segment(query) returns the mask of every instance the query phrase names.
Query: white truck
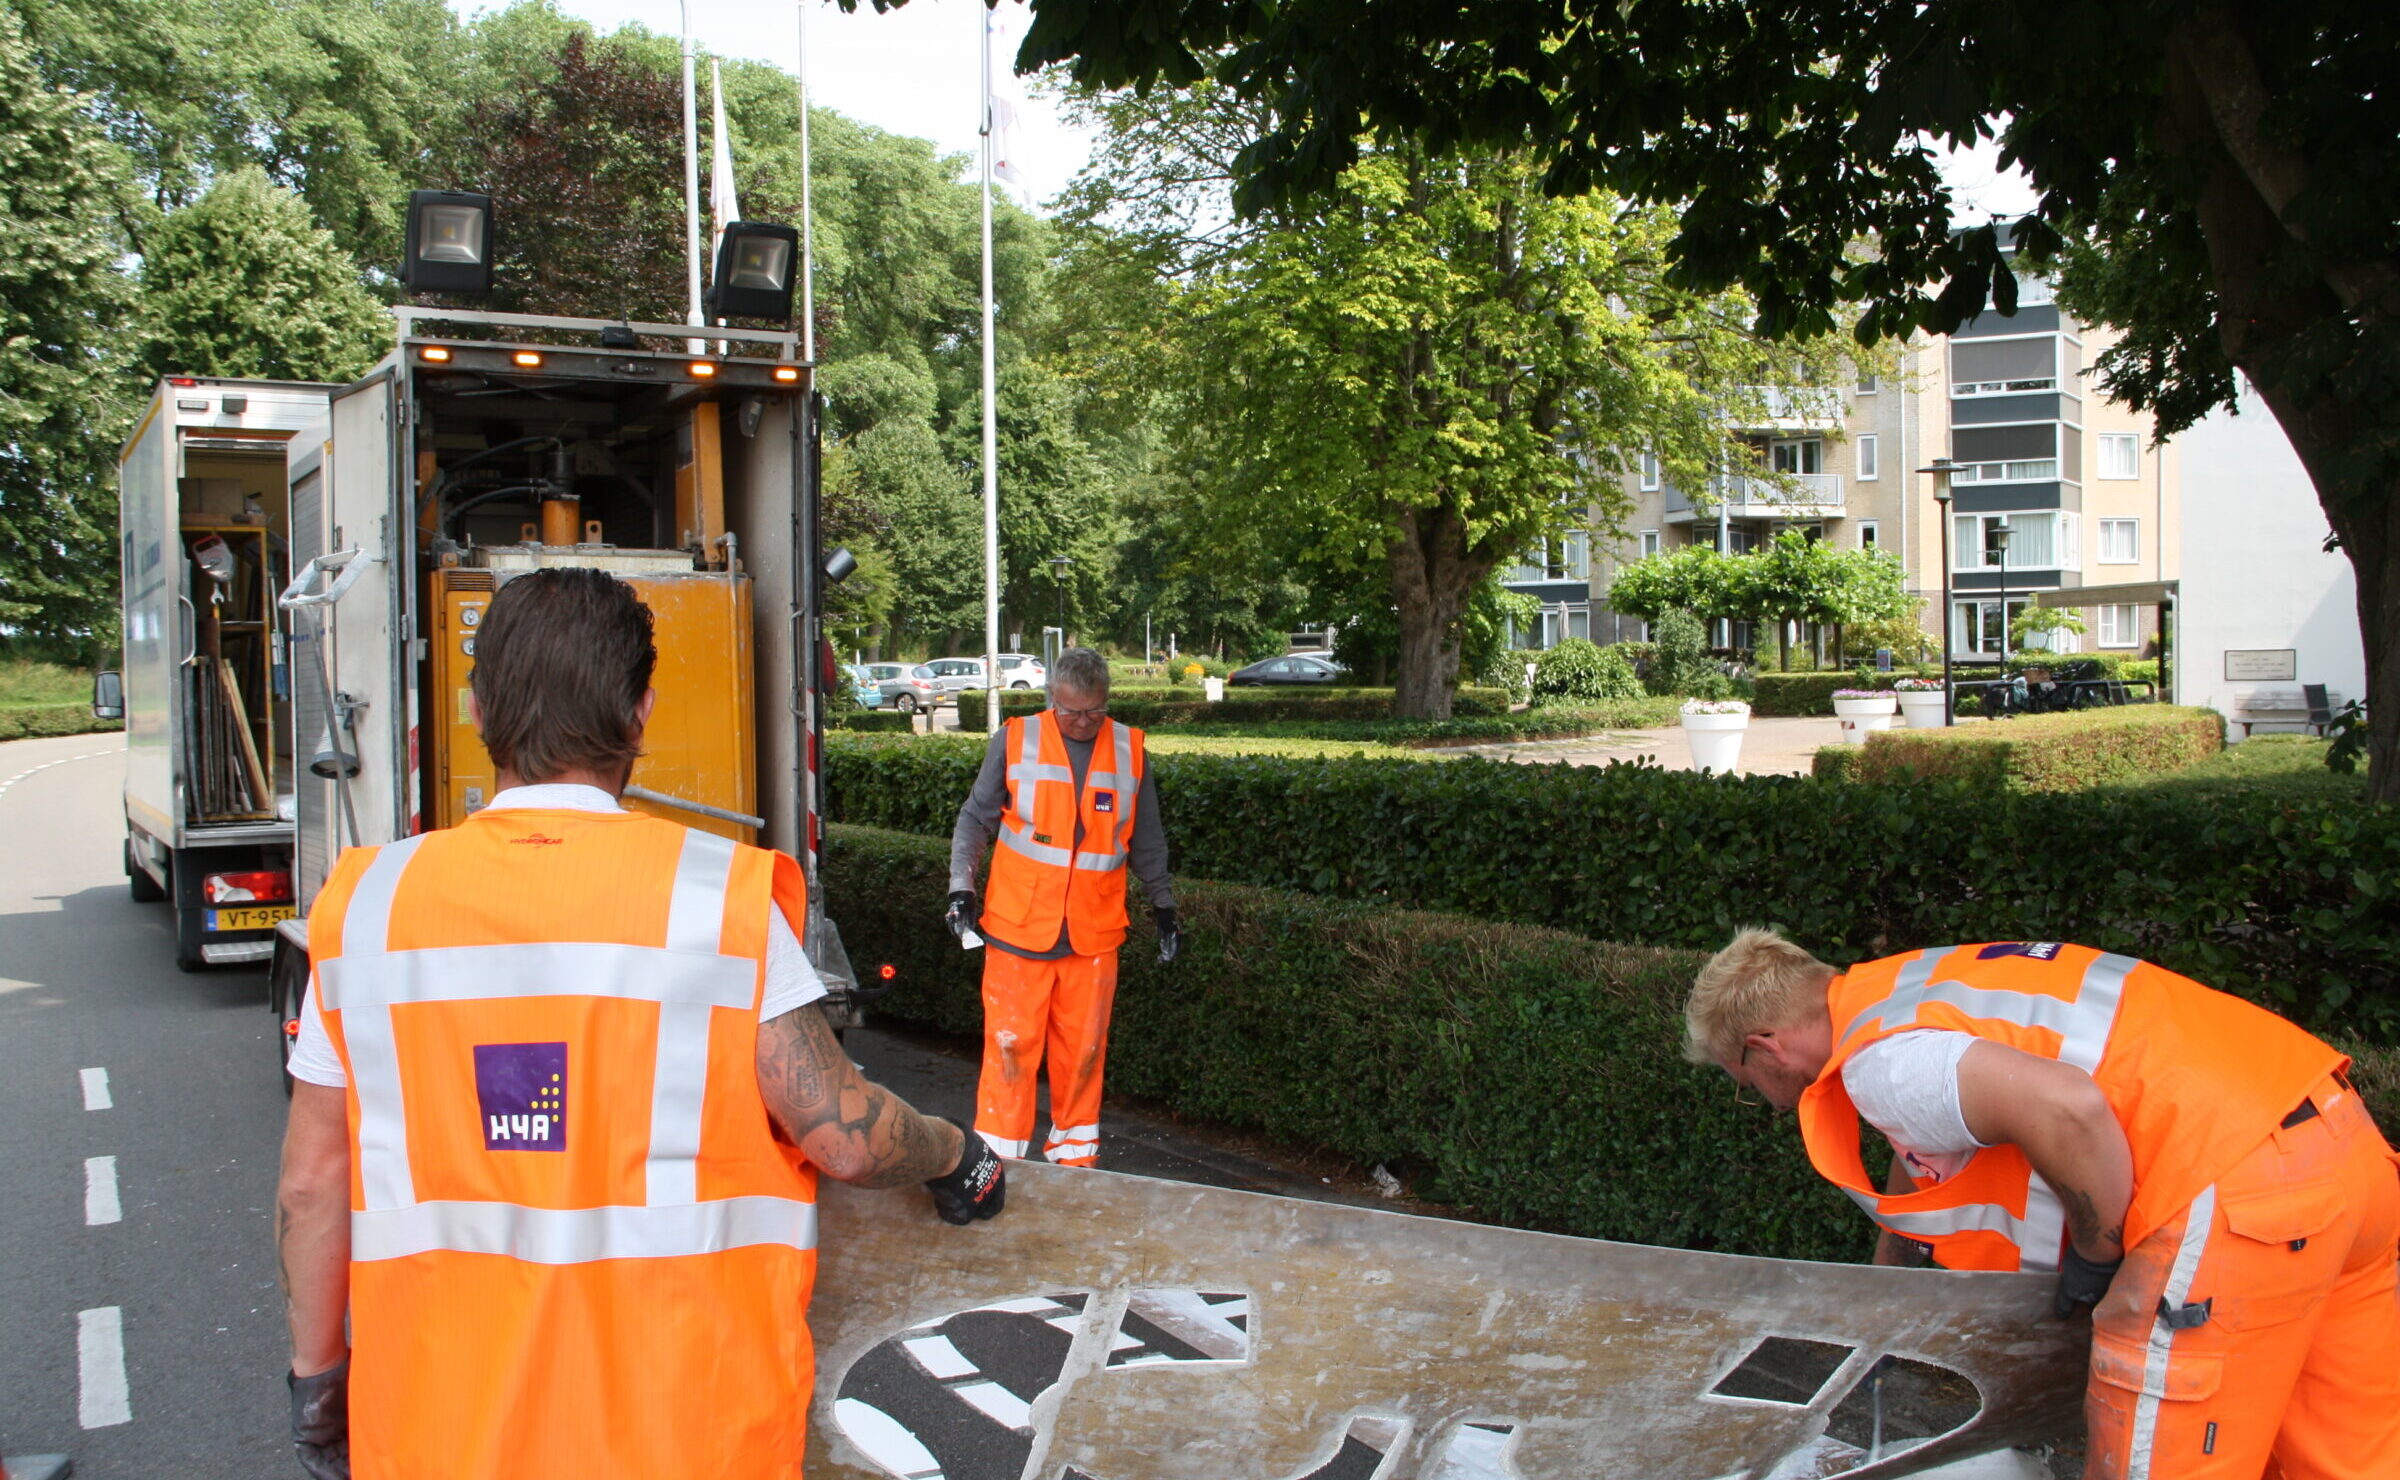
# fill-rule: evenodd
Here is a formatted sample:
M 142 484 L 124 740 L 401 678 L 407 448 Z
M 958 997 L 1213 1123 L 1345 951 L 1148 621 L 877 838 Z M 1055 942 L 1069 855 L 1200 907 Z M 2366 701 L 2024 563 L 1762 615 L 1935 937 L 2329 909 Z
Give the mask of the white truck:
M 331 386 L 178 376 L 162 380 L 119 456 L 123 653 L 121 670 L 98 675 L 94 708 L 126 719 L 125 868 L 135 900 L 173 904 L 176 962 L 185 969 L 269 959 L 276 923 L 293 913 L 294 757 L 290 647 L 276 596 L 288 579 L 290 531 L 284 497 L 287 447 L 296 431 L 323 418 Z

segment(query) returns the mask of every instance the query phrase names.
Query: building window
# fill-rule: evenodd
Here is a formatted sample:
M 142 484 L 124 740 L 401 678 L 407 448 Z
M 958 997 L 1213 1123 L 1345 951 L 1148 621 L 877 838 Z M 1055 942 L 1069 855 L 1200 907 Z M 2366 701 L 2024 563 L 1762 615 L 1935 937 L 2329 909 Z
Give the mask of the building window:
M 2098 564 L 2138 564 L 2140 559 L 2139 519 L 2104 519 L 2099 520 L 2099 539 Z
M 1860 548 L 1871 549 L 1879 547 L 1879 522 L 1874 520 L 1861 520 L 1858 527 Z
M 1862 372 L 1857 377 L 1856 392 L 1861 395 L 1877 393 L 1880 389 L 1879 376 L 1875 372 Z
M 1548 581 L 1588 579 L 1588 534 L 1583 531 L 1576 531 L 1545 541 L 1539 551 L 1539 579 Z
M 2134 480 L 2140 477 L 2139 436 L 2134 433 L 2101 433 L 2099 437 L 2099 465 L 2097 477 L 2109 480 Z
M 1954 516 L 1953 568 L 1957 570 L 2034 570 L 2078 567 L 2076 515 L 2048 512 Z M 1996 531 L 2007 529 L 2005 561 Z
M 1859 481 L 1876 481 L 1879 476 L 1879 455 L 1878 436 L 1871 434 L 1860 436 L 1857 440 L 1856 464 L 1857 470 L 1856 475 Z
M 2008 640 L 2001 602 L 1996 600 L 1962 601 L 1954 604 L 1951 638 L 1953 652 L 1999 656 Z M 2006 618 L 2011 621 L 2031 604 L 2029 599 L 2010 598 L 2006 604 Z
M 2099 605 L 2094 610 L 2096 615 L 2097 645 L 2101 648 L 2132 648 L 2140 645 L 2139 626 L 2136 607 L 2130 604 Z
M 1639 531 L 1639 548 L 1641 557 L 1645 558 L 1658 554 L 1661 548 L 1661 531 L 1653 529 Z
M 1786 474 L 1817 474 L 1823 471 L 1823 443 L 1821 439 L 1812 438 L 1802 440 L 1778 441 L 1771 444 L 1770 458 L 1773 471 Z
M 1639 489 L 1644 492 L 1657 491 L 1661 488 L 1660 464 L 1656 452 L 1646 451 L 1639 455 Z

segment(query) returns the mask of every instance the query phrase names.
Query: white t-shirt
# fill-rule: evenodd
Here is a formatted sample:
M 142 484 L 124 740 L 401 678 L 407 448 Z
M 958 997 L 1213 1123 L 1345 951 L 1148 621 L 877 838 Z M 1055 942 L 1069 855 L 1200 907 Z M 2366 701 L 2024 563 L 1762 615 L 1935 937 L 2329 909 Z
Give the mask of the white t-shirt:
M 1861 1118 L 1883 1133 L 1919 1181 L 1940 1181 L 1956 1174 L 1981 1145 L 1967 1128 L 1960 1106 L 1957 1069 L 1965 1051 L 1977 1041 L 1973 1035 L 1957 1031 L 1923 1029 L 1893 1035 L 1862 1048 L 1843 1063 L 1842 1081 Z
M 770 910 L 762 1022 L 826 997 L 826 990 L 781 910 Z M 306 994 L 289 1068 L 295 1079 L 329 1088 L 346 1087 L 346 1075 L 323 1024 L 314 991 Z M 508 788 L 495 794 L 484 810 L 553 810 L 616 813 L 624 810 L 609 793 L 590 786 L 546 784 Z

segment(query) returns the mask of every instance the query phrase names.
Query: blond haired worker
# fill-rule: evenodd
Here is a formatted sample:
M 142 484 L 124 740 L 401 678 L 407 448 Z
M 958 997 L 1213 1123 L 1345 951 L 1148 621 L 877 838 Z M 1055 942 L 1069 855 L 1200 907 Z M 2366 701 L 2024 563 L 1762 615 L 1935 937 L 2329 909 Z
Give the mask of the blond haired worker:
M 2060 942 L 1993 942 L 1916 950 L 1837 971 L 1771 931 L 1745 930 L 1703 969 L 1687 1004 L 1687 1057 L 1716 1066 L 1781 1110 L 1796 1110 L 1811 1163 L 1883 1227 L 1878 1261 L 1895 1262 L 1915 1243 L 1949 1269 L 2058 1271 L 2057 1314 L 2092 1311 L 2086 1477 L 2400 1478 L 2400 1300 L 2394 1281 L 2400 1230 L 2400 1168 L 2345 1076 L 2347 1057 L 2272 1013 L 2136 959 Z M 1894 1172 L 1880 1191 L 1870 1184 L 1859 1149 L 1862 1118 L 1894 1145 Z
M 804 1317 L 814 1273 L 817 1173 L 874 1188 L 927 1182 L 946 1222 L 994 1216 L 1005 1197 L 1000 1164 L 978 1138 L 917 1112 L 859 1075 L 832 1035 L 796 932 L 806 917 L 803 875 L 792 859 L 619 808 L 654 700 L 651 615 L 624 583 L 596 570 L 549 570 L 503 584 L 480 628 L 472 694 L 501 790 L 461 826 L 343 854 L 311 914 L 312 976 L 299 1040 L 275 1228 L 294 1347 L 290 1381 L 295 1445 L 310 1476 L 490 1480 L 538 1475 L 798 1480 L 814 1366 Z

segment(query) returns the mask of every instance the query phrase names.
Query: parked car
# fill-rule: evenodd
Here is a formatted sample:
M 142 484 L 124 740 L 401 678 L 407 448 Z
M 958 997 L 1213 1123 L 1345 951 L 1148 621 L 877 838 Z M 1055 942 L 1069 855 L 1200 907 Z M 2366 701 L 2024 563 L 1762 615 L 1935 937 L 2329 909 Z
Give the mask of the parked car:
M 863 665 L 884 700 L 899 712 L 908 713 L 933 709 L 940 691 L 929 666 L 894 663 L 876 663 Z
M 853 683 L 854 692 L 861 707 L 870 710 L 879 709 L 886 704 L 887 698 L 876 679 L 871 674 L 868 665 L 855 664 L 848 667 Z
M 1229 684 L 1239 686 L 1266 685 L 1333 685 L 1347 678 L 1347 671 L 1339 664 L 1316 656 L 1296 654 L 1252 664 L 1236 671 L 1226 680 Z
M 936 702 L 956 703 L 956 695 L 965 690 L 986 688 L 983 661 L 979 658 L 943 658 L 929 661 L 924 667 L 930 674 L 938 690 Z
M 1047 683 L 1046 667 L 1040 658 L 1023 653 L 1003 653 L 998 655 L 1002 686 L 1011 689 L 1046 689 Z

